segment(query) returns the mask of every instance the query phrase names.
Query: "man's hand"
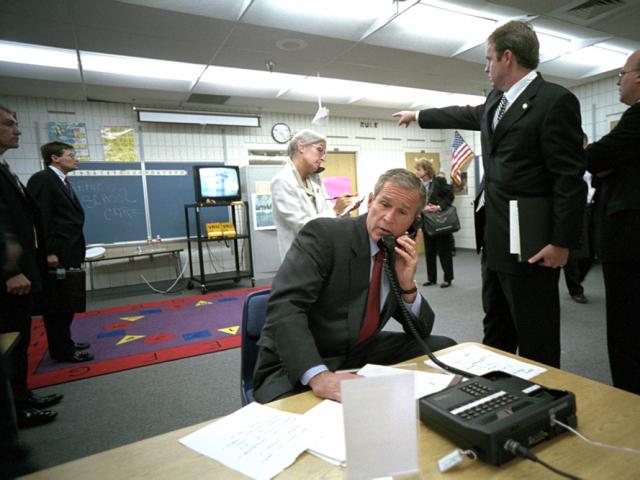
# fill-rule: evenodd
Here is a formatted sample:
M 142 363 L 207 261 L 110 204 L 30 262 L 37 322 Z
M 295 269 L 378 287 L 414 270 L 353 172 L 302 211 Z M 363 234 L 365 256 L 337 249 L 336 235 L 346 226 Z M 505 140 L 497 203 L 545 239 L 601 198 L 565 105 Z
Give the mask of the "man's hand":
M 399 285 L 402 290 L 409 290 L 415 287 L 415 275 L 417 267 L 417 242 L 422 240 L 422 231 L 418 230 L 415 240 L 406 235 L 402 235 L 396 239 L 396 249 L 395 247 L 396 258 L 395 267 Z M 412 294 L 408 294 L 403 297 L 404 301 L 408 303 L 413 303 L 417 295 L 417 292 Z
M 407 127 L 413 122 L 417 120 L 415 111 L 401 111 L 393 114 L 393 117 L 398 118 L 398 124 Z
M 344 380 L 351 380 L 361 378 L 361 376 L 353 373 L 337 373 L 329 371 L 324 371 L 314 376 L 309 382 L 309 385 L 316 396 L 323 398 L 341 402 L 340 382 Z
M 48 267 L 53 268 L 58 266 L 59 265 L 59 261 L 57 255 L 53 254 L 49 254 L 51 255 L 47 255 L 47 261 Z
M 7 293 L 17 295 L 25 295 L 31 292 L 31 283 L 27 277 L 23 274 L 19 274 L 9 278 L 6 282 Z
M 569 252 L 568 248 L 548 244 L 535 255 L 528 260 L 528 263 L 533 264 L 538 264 L 545 267 L 556 268 L 565 266 L 568 260 Z

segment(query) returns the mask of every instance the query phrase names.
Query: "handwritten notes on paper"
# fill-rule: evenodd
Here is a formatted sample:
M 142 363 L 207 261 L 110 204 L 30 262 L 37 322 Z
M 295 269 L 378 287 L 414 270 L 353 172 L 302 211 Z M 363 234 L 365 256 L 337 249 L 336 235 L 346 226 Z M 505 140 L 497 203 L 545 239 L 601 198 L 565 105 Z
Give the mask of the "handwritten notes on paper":
M 476 345 L 471 345 L 437 357 L 444 363 L 476 375 L 482 375 L 491 371 L 502 371 L 519 377 L 525 379 L 529 379 L 546 371 L 546 368 L 541 367 L 502 355 Z M 424 362 L 429 366 L 440 369 L 430 360 Z
M 254 402 L 239 410 L 181 439 L 182 444 L 235 470 L 254 479 L 270 479 L 292 464 L 300 454 L 309 446 L 309 430 L 300 415 L 280 411 Z

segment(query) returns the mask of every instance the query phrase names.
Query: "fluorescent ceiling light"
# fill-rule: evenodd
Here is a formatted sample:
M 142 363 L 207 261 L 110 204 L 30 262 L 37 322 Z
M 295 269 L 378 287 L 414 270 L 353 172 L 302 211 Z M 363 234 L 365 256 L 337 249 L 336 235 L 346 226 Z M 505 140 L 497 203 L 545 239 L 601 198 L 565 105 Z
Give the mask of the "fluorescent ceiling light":
M 320 20 L 327 25 L 336 22 L 344 23 L 345 20 L 362 22 L 364 20 L 374 20 L 387 13 L 395 12 L 395 7 L 391 0 L 270 0 L 268 5 L 270 10 L 275 11 L 285 12 L 290 15 L 303 17 L 308 17 L 309 21 L 317 22 Z M 283 24 L 281 28 L 287 28 L 287 25 Z M 297 29 L 288 28 L 292 31 Z
M 195 82 L 205 68 L 205 65 L 159 60 L 135 57 L 113 55 L 81 51 L 80 53 L 83 70 L 127 76 L 146 77 L 168 80 L 179 80 Z
M 607 71 L 620 68 L 624 65 L 627 55 L 626 53 L 596 46 L 591 46 L 567 54 L 561 57 L 564 61 L 575 65 L 592 66 L 600 71 Z
M 448 41 L 455 41 L 461 44 L 478 44 L 483 43 L 496 26 L 496 19 L 485 18 L 479 14 L 477 16 L 423 4 L 419 4 L 399 16 L 393 23 L 403 29 L 414 32 L 422 38 L 429 38 L 439 42 Z
M 554 59 L 562 55 L 571 50 L 572 44 L 572 39 L 563 37 L 559 34 L 549 33 L 535 29 L 540 45 L 540 56 L 543 61 Z
M 260 127 L 260 116 L 256 115 L 232 114 L 189 111 L 164 111 L 149 109 L 135 109 L 137 113 L 139 122 L 166 123 L 176 123 L 206 125 L 236 126 L 249 127 Z
M 78 69 L 78 60 L 75 50 L 64 49 L 4 41 L 0 41 L 0 61 L 24 64 L 73 69 Z
M 270 89 L 276 92 L 280 92 L 289 88 L 291 84 L 297 81 L 301 77 L 298 75 L 287 74 L 237 68 L 209 66 L 201 77 L 199 82 L 227 87 L 240 88 L 249 91 Z

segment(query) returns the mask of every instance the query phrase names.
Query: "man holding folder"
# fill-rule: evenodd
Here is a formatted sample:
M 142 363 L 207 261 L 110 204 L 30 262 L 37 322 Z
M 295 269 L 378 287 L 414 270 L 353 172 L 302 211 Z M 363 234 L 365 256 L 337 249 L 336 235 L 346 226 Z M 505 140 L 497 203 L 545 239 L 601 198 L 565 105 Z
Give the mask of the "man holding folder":
M 560 366 L 560 313 L 558 283 L 560 267 L 566 264 L 570 248 L 578 246 L 587 188 L 582 179 L 585 167 L 579 102 L 573 94 L 563 87 L 547 82 L 535 71 L 539 61 L 539 42 L 533 29 L 527 23 L 512 21 L 498 28 L 490 35 L 487 43 L 485 71 L 494 87 L 483 105 L 427 109 L 419 112 L 403 111 L 395 114 L 401 125 L 407 125 L 416 119 L 422 128 L 443 128 L 477 130 L 481 131 L 484 172 L 484 194 L 475 213 L 478 217 L 485 215 L 483 245 L 486 256 L 486 267 L 483 272 L 484 343 L 556 367 Z M 547 243 L 532 257 L 520 259 L 510 252 L 509 201 L 533 197 L 546 197 L 551 202 L 549 227 L 546 233 Z

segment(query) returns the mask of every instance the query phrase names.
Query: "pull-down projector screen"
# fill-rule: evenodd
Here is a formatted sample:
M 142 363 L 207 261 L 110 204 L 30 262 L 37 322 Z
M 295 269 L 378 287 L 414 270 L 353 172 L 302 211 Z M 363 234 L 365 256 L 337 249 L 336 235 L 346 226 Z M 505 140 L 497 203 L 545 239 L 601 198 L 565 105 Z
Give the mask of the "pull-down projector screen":
M 247 127 L 260 127 L 260 116 L 256 115 L 230 114 L 187 111 L 161 111 L 140 109 L 136 109 L 139 122 L 172 123 L 206 125 L 234 126 Z

